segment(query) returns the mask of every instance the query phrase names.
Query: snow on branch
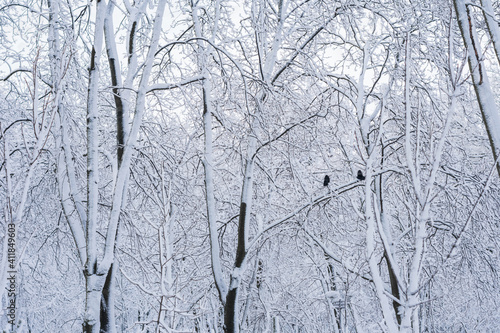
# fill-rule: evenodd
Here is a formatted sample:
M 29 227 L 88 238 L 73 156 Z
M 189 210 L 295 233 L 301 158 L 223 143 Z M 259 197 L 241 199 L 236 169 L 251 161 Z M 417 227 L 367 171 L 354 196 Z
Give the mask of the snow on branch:
M 149 86 L 147 92 L 149 93 L 153 91 L 160 90 L 169 90 L 177 88 L 193 83 L 204 80 L 206 78 L 200 75 L 194 77 L 183 80 L 177 83 L 172 84 L 170 83 L 164 83 L 156 84 Z

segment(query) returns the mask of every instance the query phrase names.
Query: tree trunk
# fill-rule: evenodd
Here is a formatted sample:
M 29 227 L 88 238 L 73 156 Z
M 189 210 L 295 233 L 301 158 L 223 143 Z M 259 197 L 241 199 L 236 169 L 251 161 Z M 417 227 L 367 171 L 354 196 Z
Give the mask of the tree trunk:
M 396 274 L 386 251 L 384 254 L 385 259 L 388 267 L 389 276 L 389 280 L 391 289 L 391 293 L 393 297 L 399 300 L 400 298 L 400 293 L 398 284 L 397 275 Z M 392 303 L 398 325 L 401 325 L 401 315 L 399 310 L 399 306 L 400 306 L 399 302 L 393 299 Z
M 83 333 L 100 333 L 100 306 L 103 286 L 105 281 L 105 277 L 85 272 L 86 286 L 86 295 L 85 312 L 85 316 L 83 324 Z
M 114 308 L 114 285 L 116 273 L 115 265 L 112 264 L 106 278 L 101 297 L 100 320 L 101 324 L 100 333 L 114 333 L 116 330 Z

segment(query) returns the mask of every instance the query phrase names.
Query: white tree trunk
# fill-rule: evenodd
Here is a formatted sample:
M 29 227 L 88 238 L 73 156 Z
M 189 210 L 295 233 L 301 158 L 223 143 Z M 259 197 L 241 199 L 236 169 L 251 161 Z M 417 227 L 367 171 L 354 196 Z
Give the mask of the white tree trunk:
M 199 54 L 198 61 L 202 77 L 204 78 L 202 87 L 203 93 L 203 111 L 204 147 L 203 162 L 205 173 L 205 181 L 206 199 L 210 244 L 212 272 L 221 303 L 225 304 L 227 292 L 227 287 L 223 277 L 223 273 L 219 255 L 220 251 L 217 227 L 217 214 L 214 184 L 214 172 L 212 124 L 212 117 L 213 109 L 211 96 L 212 92 L 212 87 L 208 71 L 206 67 L 209 54 L 208 45 L 201 40 L 203 38 L 202 29 L 198 14 L 199 7 L 195 6 L 191 8 L 196 37 L 199 38 L 198 43 Z M 211 41 L 215 38 L 216 31 L 218 23 L 218 17 L 217 16 L 212 34 Z M 217 12 L 220 5 L 216 0 L 215 7 Z
M 366 237 L 366 252 L 370 270 L 376 293 L 380 303 L 384 320 L 387 327 L 387 332 L 398 332 L 397 324 L 394 319 L 393 312 L 388 298 L 385 292 L 385 284 L 381 277 L 378 263 L 380 259 L 376 254 L 375 232 L 376 220 L 374 213 L 374 196 L 371 189 L 372 167 L 373 160 L 375 156 L 375 152 L 372 152 L 367 160 L 365 180 L 365 213 L 367 226 Z
M 99 137 L 98 124 L 99 120 L 98 103 L 98 91 L 100 72 L 100 65 L 101 53 L 103 45 L 103 34 L 106 5 L 105 1 L 101 0 L 96 3 L 96 16 L 94 36 L 94 42 L 92 47 L 91 62 L 89 72 L 89 82 L 87 106 L 87 210 L 86 233 L 86 243 L 87 261 L 85 265 L 86 295 L 84 324 L 84 333 L 98 333 L 100 330 L 100 309 L 101 293 L 105 278 L 103 274 L 97 275 L 97 248 L 96 239 L 97 235 L 98 213 L 99 170 L 98 159 Z

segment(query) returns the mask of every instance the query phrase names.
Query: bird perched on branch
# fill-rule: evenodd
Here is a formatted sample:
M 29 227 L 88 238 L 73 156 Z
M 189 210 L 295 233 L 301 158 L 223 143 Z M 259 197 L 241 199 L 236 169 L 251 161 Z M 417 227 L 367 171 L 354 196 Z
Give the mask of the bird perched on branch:
M 363 174 L 361 170 L 358 170 L 357 177 L 357 179 L 361 181 L 361 180 L 365 180 L 365 176 Z
M 328 186 L 328 185 L 330 181 L 330 179 L 328 175 L 325 175 L 323 184 L 324 186 Z

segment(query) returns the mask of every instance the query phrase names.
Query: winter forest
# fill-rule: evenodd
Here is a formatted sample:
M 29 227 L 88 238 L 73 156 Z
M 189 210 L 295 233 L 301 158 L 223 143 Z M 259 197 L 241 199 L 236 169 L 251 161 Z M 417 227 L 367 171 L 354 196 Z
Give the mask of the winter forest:
M 500 95 L 500 2 L 487 0 L 0 0 L 0 332 L 79 332 L 90 333 L 145 332 L 199 333 L 500 332 Z

